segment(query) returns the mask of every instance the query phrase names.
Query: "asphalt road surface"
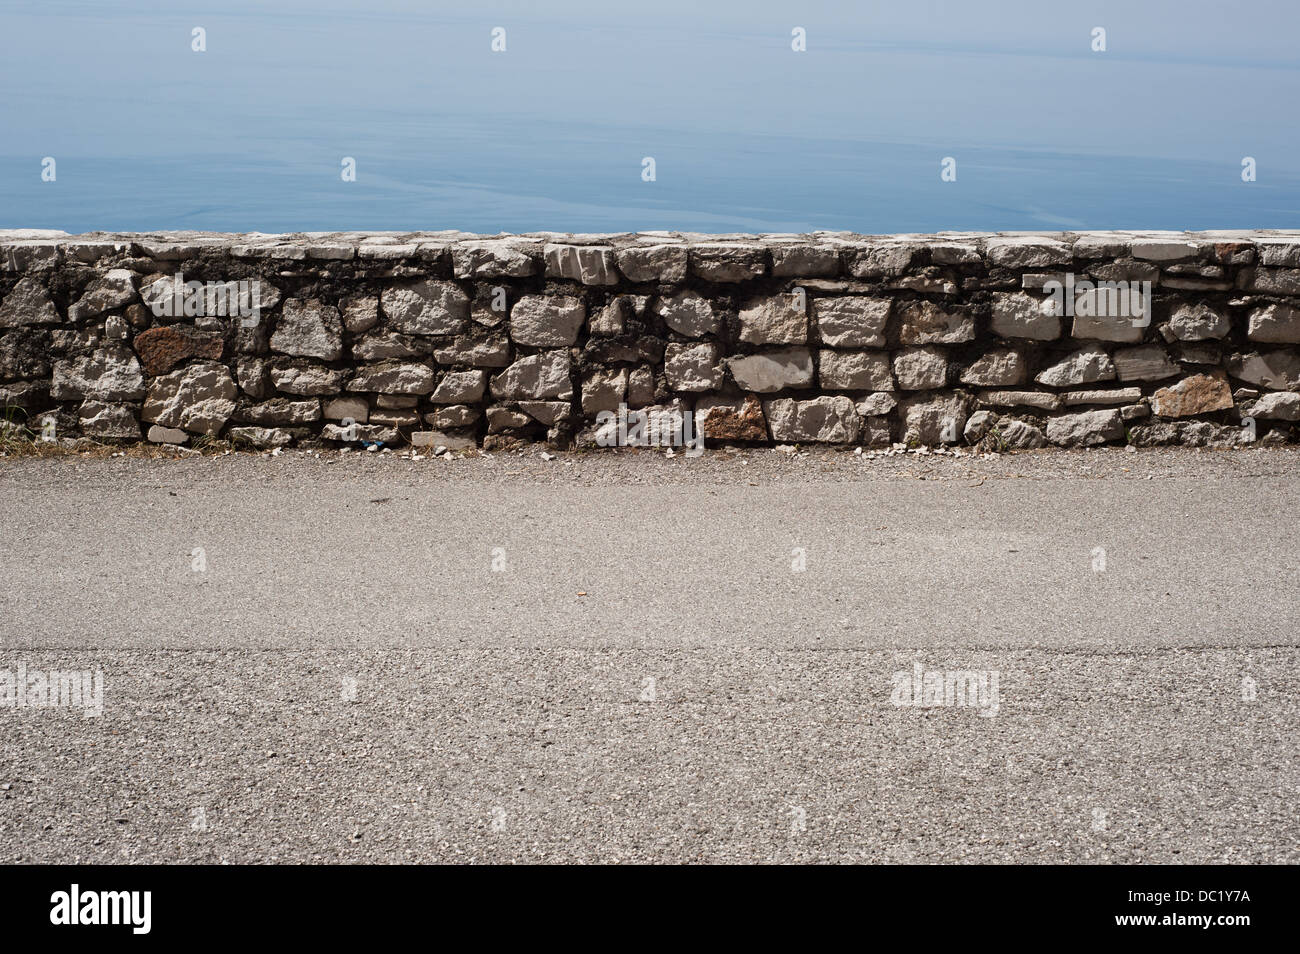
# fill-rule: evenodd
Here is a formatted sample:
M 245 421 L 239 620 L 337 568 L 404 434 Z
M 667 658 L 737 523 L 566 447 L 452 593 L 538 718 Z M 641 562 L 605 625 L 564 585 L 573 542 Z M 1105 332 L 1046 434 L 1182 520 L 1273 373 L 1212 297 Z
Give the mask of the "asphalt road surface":
M 1300 862 L 1300 547 L 1300 453 L 1265 449 L 1048 452 L 983 459 L 760 450 L 669 458 L 642 450 L 541 458 L 537 450 L 451 460 L 358 454 L 0 459 L 0 673 L 91 672 L 82 704 L 0 706 L 0 861 L 57 862 Z M 910 694 L 916 672 L 950 692 Z M 102 672 L 102 714 L 88 691 Z

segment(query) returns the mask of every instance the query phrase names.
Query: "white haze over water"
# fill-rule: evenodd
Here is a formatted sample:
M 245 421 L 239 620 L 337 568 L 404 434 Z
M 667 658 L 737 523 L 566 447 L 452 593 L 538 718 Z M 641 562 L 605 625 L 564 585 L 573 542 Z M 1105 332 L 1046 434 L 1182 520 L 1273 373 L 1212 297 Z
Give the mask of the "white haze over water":
M 0 228 L 277 230 L 355 229 L 796 231 L 839 228 L 871 233 L 971 229 L 1300 227 L 1300 4 L 1284 0 L 1235 5 L 1206 0 L 1098 2 L 677 2 L 434 3 L 411 0 L 229 0 L 202 2 L 2 0 L 0 15 Z M 949 155 L 958 161 L 958 181 L 940 182 L 940 160 Z M 1108 52 L 1090 51 L 1092 27 L 1107 28 Z M 506 28 L 508 51 L 490 53 L 490 30 Z M 1258 160 L 1258 182 L 1239 178 L 1244 155 Z M 357 158 L 357 182 L 340 181 L 343 156 Z M 806 28 L 808 52 L 792 52 L 790 30 Z M 190 51 L 190 30 L 207 30 L 207 52 Z M 40 181 L 44 156 L 57 159 L 57 182 Z M 640 179 L 644 156 L 656 158 L 657 182 Z

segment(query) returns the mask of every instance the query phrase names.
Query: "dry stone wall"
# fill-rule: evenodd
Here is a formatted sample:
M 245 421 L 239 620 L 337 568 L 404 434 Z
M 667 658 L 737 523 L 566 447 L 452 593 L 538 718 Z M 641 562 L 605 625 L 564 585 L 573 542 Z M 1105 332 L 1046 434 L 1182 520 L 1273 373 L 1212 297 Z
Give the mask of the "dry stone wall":
M 6 434 L 67 441 L 187 443 L 208 437 L 256 447 L 319 442 L 464 447 L 543 439 L 558 446 L 590 446 L 628 439 L 615 423 L 621 409 L 681 413 L 709 443 L 962 444 L 1017 448 L 1115 443 L 1199 445 L 1289 441 L 1300 414 L 1300 232 L 942 234 L 929 236 L 636 234 L 479 236 L 460 233 L 217 234 L 183 233 L 70 235 L 31 230 L 0 232 L 0 397 Z

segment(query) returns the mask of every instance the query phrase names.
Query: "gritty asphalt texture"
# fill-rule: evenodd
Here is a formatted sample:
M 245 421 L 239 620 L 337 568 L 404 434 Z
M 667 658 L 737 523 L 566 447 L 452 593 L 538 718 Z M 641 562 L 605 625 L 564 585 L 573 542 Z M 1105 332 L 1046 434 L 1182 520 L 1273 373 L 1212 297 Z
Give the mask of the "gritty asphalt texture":
M 714 450 L 695 460 L 638 450 L 543 457 L 536 449 L 451 460 L 351 453 L 0 460 L 0 668 L 102 670 L 106 684 L 101 718 L 68 709 L 0 708 L 0 859 L 11 862 L 671 862 L 1300 862 L 1300 635 L 1297 588 L 1300 453 L 1287 449 L 1043 452 L 980 458 L 913 454 L 875 459 L 838 451 Z M 895 706 L 892 677 L 919 662 L 925 670 L 997 672 L 999 708 Z

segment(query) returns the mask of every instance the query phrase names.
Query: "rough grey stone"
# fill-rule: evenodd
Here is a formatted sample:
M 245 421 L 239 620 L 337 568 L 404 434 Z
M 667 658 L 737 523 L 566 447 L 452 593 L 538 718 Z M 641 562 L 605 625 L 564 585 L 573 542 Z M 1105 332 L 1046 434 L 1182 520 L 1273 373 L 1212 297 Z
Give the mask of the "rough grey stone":
M 270 341 L 270 350 L 298 357 L 310 357 L 328 361 L 337 360 L 343 357 L 342 336 L 342 323 L 337 309 L 316 300 L 289 299 L 285 302 Z
M 719 320 L 708 300 L 695 291 L 687 290 L 668 297 L 660 297 L 652 308 L 652 312 L 663 320 L 669 328 L 684 336 L 697 338 L 709 334 L 716 334 L 719 328 Z
M 882 347 L 886 344 L 885 329 L 892 305 L 892 299 L 852 296 L 839 298 L 819 298 L 814 300 L 813 307 L 822 343 L 834 347 Z
M 977 399 L 980 404 L 997 407 L 1033 407 L 1045 410 L 1056 410 L 1062 406 L 1061 396 L 1050 392 L 1031 391 L 992 390 L 980 392 Z
M 628 379 L 627 404 L 632 408 L 640 408 L 655 402 L 656 392 L 656 386 L 654 373 L 651 368 L 643 366 L 630 372 Z
M 1281 419 L 1291 421 L 1300 420 L 1300 394 L 1293 392 L 1271 392 L 1263 395 L 1254 403 L 1250 410 L 1250 415 L 1257 418 L 1268 419 Z
M 1239 280 L 1240 286 L 1248 290 L 1265 294 L 1286 295 L 1300 295 L 1300 269 L 1258 267 L 1244 270 Z
M 991 265 L 1012 268 L 1041 268 L 1057 265 L 1065 265 L 1071 262 L 1073 255 L 1071 248 L 1063 243 L 1052 239 L 1028 236 L 992 237 L 985 242 L 985 255 Z
M 1081 315 L 1074 316 L 1071 334 L 1075 339 L 1092 339 L 1115 342 L 1138 342 L 1142 340 L 1145 330 L 1143 326 L 1134 324 L 1131 318 L 1115 316 Z
M 119 268 L 109 270 L 90 284 L 79 300 L 70 306 L 68 310 L 69 320 L 77 322 L 98 316 L 108 311 L 124 307 L 140 299 L 135 286 L 135 277 L 131 271 Z
M 510 345 L 508 339 L 503 336 L 493 336 L 485 338 L 456 337 L 450 343 L 435 349 L 433 353 L 434 358 L 439 364 L 462 365 L 486 368 L 499 368 L 507 366 L 510 362 Z
M 533 418 L 524 413 L 505 406 L 490 406 L 486 412 L 488 427 L 488 433 L 495 433 L 522 428 L 533 424 Z
M 632 247 L 619 249 L 616 254 L 619 268 L 629 280 L 635 283 L 648 282 L 681 283 L 687 277 L 688 253 L 686 246 L 665 244 L 645 247 Z
M 553 295 L 526 295 L 517 301 L 510 312 L 510 336 L 517 343 L 535 347 L 562 347 L 574 344 L 586 317 L 586 308 L 581 298 Z
M 603 306 L 597 314 L 590 319 L 588 327 L 591 335 L 601 337 L 615 337 L 623 334 L 626 327 L 628 312 L 630 308 L 629 296 L 617 296 Z
M 449 451 L 464 451 L 477 449 L 477 439 L 471 434 L 457 434 L 452 432 L 437 430 L 414 432 L 409 436 L 412 447 L 419 449 L 431 449 L 435 451 L 439 448 Z
M 239 388 L 250 397 L 256 400 L 262 400 L 270 394 L 272 387 L 270 372 L 271 363 L 267 358 L 240 356 L 235 361 L 236 372 L 235 377 Z
M 715 282 L 739 282 L 763 276 L 766 269 L 766 249 L 760 245 L 726 244 L 722 243 L 714 244 L 702 243 L 691 246 L 689 253 L 690 272 L 703 280 Z
M 55 267 L 59 260 L 59 248 L 55 240 L 42 242 L 0 246 L 0 268 L 8 272 L 45 271 Z
M 799 296 L 784 294 L 751 300 L 739 313 L 739 341 L 751 344 L 802 344 L 808 341 L 808 320 L 804 310 L 799 305 Z
M 893 371 L 899 388 L 903 390 L 930 390 L 944 387 L 947 379 L 948 361 L 946 354 L 942 350 L 932 347 L 906 348 L 895 353 L 893 360 Z
M 1223 426 L 1206 421 L 1190 421 L 1184 423 L 1180 429 L 1179 436 L 1182 443 L 1192 447 L 1227 447 L 1243 443 L 1243 431 L 1235 427 Z
M 321 420 L 321 404 L 319 399 L 296 400 L 280 397 L 260 403 L 238 407 L 232 416 L 234 420 L 241 423 L 261 425 L 301 425 Z
M 993 296 L 991 329 L 1000 336 L 1008 339 L 1055 340 L 1061 336 L 1061 321 L 1059 317 L 1044 310 L 1045 302 L 1023 293 L 998 293 Z
M 79 422 L 82 433 L 87 436 L 106 439 L 139 441 L 141 433 L 135 410 L 131 405 L 106 403 L 91 400 L 83 402 L 79 410 Z
M 396 428 L 372 424 L 358 424 L 342 425 L 327 423 L 321 428 L 320 437 L 325 440 L 344 443 L 363 442 L 374 442 L 384 444 L 395 444 L 399 442 L 400 436 Z
M 895 309 L 900 317 L 899 340 L 903 345 L 956 344 L 973 340 L 975 336 L 974 320 L 971 315 L 953 307 L 944 307 L 930 301 L 918 300 L 899 304 Z
M 393 394 L 429 394 L 434 390 L 435 376 L 432 368 L 425 364 L 396 361 L 389 361 L 361 367 L 347 385 L 347 390 Z
M 715 390 L 721 386 L 723 378 L 720 349 L 711 342 L 692 344 L 670 342 L 665 349 L 664 366 L 665 376 L 670 388 L 677 391 L 696 392 Z
M 435 429 L 457 428 L 474 426 L 482 416 L 482 412 L 478 408 L 465 405 L 451 405 L 443 407 L 436 408 L 427 415 L 427 422 Z M 567 408 L 569 405 L 561 405 Z
M 496 399 L 509 401 L 514 400 L 555 398 L 567 400 L 572 398 L 571 361 L 568 350 L 554 350 L 526 356 L 519 359 L 491 379 L 491 392 Z
M 416 357 L 425 352 L 425 347 L 428 339 L 398 333 L 386 328 L 381 328 L 361 336 L 354 340 L 351 347 L 352 357 L 359 361 L 374 361 Z
M 429 399 L 432 404 L 469 404 L 478 402 L 483 396 L 487 385 L 487 373 L 481 370 L 449 372 L 442 377 Z
M 1141 399 L 1142 395 L 1140 387 L 1103 390 L 1083 390 L 1067 392 L 1063 397 L 1063 403 L 1067 406 L 1072 406 L 1094 404 L 1130 404 Z
M 1048 419 L 1046 434 L 1048 440 L 1054 444 L 1065 446 L 1091 446 L 1123 438 L 1125 433 L 1123 421 L 1119 412 L 1113 409 L 1089 411 L 1062 415 Z
M 378 322 L 379 299 L 374 295 L 349 298 L 342 303 L 342 321 L 347 331 L 354 334 L 359 334 L 369 330 Z
M 46 381 L 18 381 L 0 386 L 0 416 L 13 407 L 30 413 L 45 409 L 50 401 L 50 384 Z
M 1262 265 L 1276 267 L 1300 267 L 1300 244 L 1292 240 L 1261 236 L 1255 239 L 1259 255 L 1259 260 Z
M 0 379 L 48 377 L 51 371 L 51 366 L 47 358 L 50 352 L 51 337 L 49 331 L 36 327 L 20 327 L 0 335 Z
M 977 359 L 960 375 L 960 382 L 983 387 L 1002 387 L 1022 385 L 1027 381 L 1028 373 L 1027 364 L 1022 354 L 1014 350 L 1005 349 L 988 352 Z
M 764 411 L 773 439 L 778 441 L 836 443 L 853 443 L 858 437 L 860 422 L 852 400 L 844 396 L 822 396 L 808 400 L 799 400 L 787 398 L 770 399 L 764 402 Z
M 1194 341 L 1222 339 L 1229 333 L 1231 325 L 1230 318 L 1204 303 L 1182 304 L 1174 310 L 1169 322 L 1170 329 L 1176 338 L 1183 341 Z
M 1264 307 L 1254 309 L 1250 314 L 1248 321 L 1247 335 L 1250 340 L 1263 343 L 1300 343 L 1300 309 L 1286 304 L 1272 303 Z
M 189 432 L 214 436 L 219 432 L 236 408 L 237 387 L 227 368 L 217 362 L 202 361 L 152 379 L 141 414 L 142 421 L 170 427 L 179 427 Z
M 851 390 L 890 391 L 895 388 L 888 353 L 881 351 L 835 351 L 824 349 L 819 352 L 819 380 L 822 387 L 833 390 Z
M 550 401 L 519 402 L 519 408 L 543 425 L 550 427 L 566 424 L 572 415 L 572 406 L 568 402 Z
M 878 392 L 869 395 L 862 399 L 856 406 L 859 413 L 864 416 L 880 416 L 889 414 L 897 405 L 898 401 L 895 394 L 888 392 Z
M 978 410 L 970 414 L 963 429 L 963 436 L 967 443 L 973 445 L 978 443 L 984 438 L 998 418 L 995 413 L 985 410 Z
M 934 242 L 929 244 L 932 264 L 941 265 L 979 264 L 982 260 L 978 248 L 973 245 L 957 242 Z
M 455 277 L 462 279 L 524 278 L 535 274 L 538 263 L 524 250 L 505 241 L 463 242 L 453 247 L 451 252 Z
M 0 327 L 12 327 L 45 324 L 58 324 L 61 320 L 46 288 L 38 279 L 29 276 L 20 279 L 12 290 L 0 299 Z
M 864 417 L 862 423 L 859 434 L 859 442 L 864 445 L 872 447 L 880 447 L 887 446 L 893 441 L 893 425 L 888 417 Z
M 329 395 L 339 393 L 348 372 L 343 369 L 333 369 L 307 361 L 278 359 L 272 363 L 270 372 L 273 383 L 277 390 L 294 395 Z
M 1112 357 L 1118 379 L 1122 382 L 1135 381 L 1160 380 L 1178 374 L 1180 369 L 1170 358 L 1164 347 L 1156 344 L 1137 347 L 1118 349 Z
M 324 403 L 323 416 L 326 420 L 340 421 L 349 420 L 359 423 L 366 423 L 369 418 L 369 405 L 367 400 L 362 397 L 344 395 L 333 399 Z
M 1186 241 L 1157 239 L 1142 239 L 1133 241 L 1130 253 L 1134 259 L 1161 262 L 1173 262 L 1193 260 L 1201 255 L 1201 246 Z
M 611 285 L 620 282 L 614 252 L 611 247 L 567 245 L 550 244 L 544 247 L 547 277 L 575 280 L 586 285 Z
M 962 438 L 967 417 L 967 405 L 965 397 L 956 394 L 919 396 L 904 400 L 900 405 L 903 428 L 903 440 L 908 443 L 931 445 L 957 442 Z
M 903 243 L 887 243 L 883 244 L 864 244 L 845 247 L 845 258 L 847 270 L 854 278 L 873 279 L 895 277 L 903 274 L 910 266 L 914 258 L 916 249 L 914 245 Z
M 833 277 L 839 273 L 839 250 L 829 246 L 807 245 L 778 245 L 771 248 L 770 252 L 773 264 L 772 273 L 774 277 Z
M 1291 352 L 1278 350 L 1270 352 L 1235 355 L 1230 358 L 1228 364 L 1229 373 L 1233 376 L 1259 386 L 1281 390 L 1300 390 L 1300 355 Z
M 1150 281 L 1154 285 L 1160 284 L 1163 279 L 1167 279 L 1169 275 L 1162 275 L 1160 268 L 1154 264 L 1129 260 L 1121 260 L 1090 264 L 1087 271 L 1087 277 L 1097 282 L 1137 282 Z M 1064 276 L 1060 275 L 1056 278 L 1064 283 Z
M 190 435 L 178 428 L 171 428 L 155 424 L 150 426 L 147 432 L 147 440 L 152 443 L 185 444 L 190 439 Z
M 287 446 L 294 439 L 290 431 L 284 429 L 253 426 L 232 426 L 228 432 L 229 439 L 236 444 L 247 444 L 259 449 L 264 449 Z
M 1132 429 L 1130 435 L 1131 442 L 1136 446 L 1143 447 L 1174 445 L 1179 443 L 1181 438 L 1181 425 L 1174 422 L 1154 422 L 1149 424 L 1135 425 Z
M 1218 366 L 1222 364 L 1222 351 L 1220 345 L 1216 342 L 1177 342 L 1174 348 L 1174 356 L 1179 363 L 1186 364 L 1197 364 Z
M 135 355 L 122 344 L 108 344 L 90 353 L 54 361 L 51 396 L 55 400 L 92 399 L 108 403 L 137 400 L 145 395 L 144 379 L 141 367 Z
M 469 299 L 465 292 L 452 282 L 428 280 L 383 290 L 381 294 L 381 307 L 390 329 L 407 334 L 432 335 L 457 334 L 464 330 L 469 314 Z
M 1116 374 L 1115 367 L 1106 351 L 1096 346 L 1088 346 L 1071 353 L 1034 377 L 1036 382 L 1050 387 L 1066 387 L 1081 384 L 1114 379 Z
M 488 303 L 476 302 L 471 304 L 470 313 L 471 321 L 484 328 L 495 329 L 502 325 L 507 319 L 508 301 L 502 301 L 494 297 Z M 495 306 L 501 305 L 500 310 Z
M 1045 447 L 1047 440 L 1042 430 L 1035 426 L 1023 421 L 1001 419 L 998 423 L 996 429 L 997 440 L 1001 446 L 1010 449 L 1035 449 Z

